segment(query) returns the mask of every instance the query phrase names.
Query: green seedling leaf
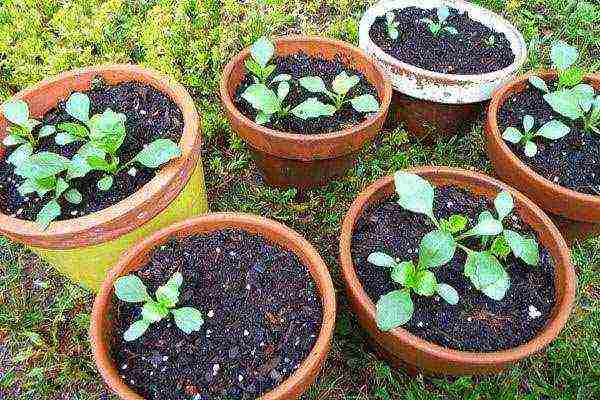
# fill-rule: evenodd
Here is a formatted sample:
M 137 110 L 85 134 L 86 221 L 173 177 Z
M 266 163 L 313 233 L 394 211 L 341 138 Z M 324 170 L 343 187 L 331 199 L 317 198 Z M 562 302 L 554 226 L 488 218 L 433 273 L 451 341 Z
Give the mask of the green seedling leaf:
M 414 311 L 414 305 L 407 290 L 395 290 L 383 296 L 381 296 L 376 306 L 376 320 L 378 328 L 383 331 L 387 331 L 403 325 L 410 320 Z
M 337 110 L 335 106 L 323 103 L 316 98 L 310 98 L 305 101 L 296 107 L 290 112 L 297 117 L 302 119 L 306 119 L 317 118 L 323 116 L 331 116 L 335 114 Z
M 70 161 L 66 158 L 57 154 L 49 152 L 41 152 L 39 153 L 33 154 L 25 160 L 16 168 L 15 173 L 21 177 L 33 179 L 41 179 L 56 175 L 66 170 L 70 166 Z
M 156 292 L 156 297 L 159 303 L 163 305 L 168 308 L 174 307 L 179 301 L 179 293 L 183 280 L 182 274 L 178 272 L 173 275 L 165 285 L 159 287 Z
M 437 9 L 437 13 L 438 21 L 441 23 L 445 22 L 448 18 L 450 14 L 450 11 L 448 7 L 440 7 Z
M 473 252 L 468 254 L 465 266 L 465 274 L 469 277 L 475 288 L 481 291 L 489 297 L 498 301 L 504 297 L 510 285 L 509 276 L 497 259 L 489 253 L 485 252 Z
M 88 129 L 84 126 L 80 124 L 76 123 L 68 122 L 64 122 L 66 123 L 61 123 L 57 125 L 58 130 L 69 134 L 75 137 L 84 138 L 88 138 Z
M 251 104 L 254 109 L 262 111 L 268 115 L 276 114 L 281 108 L 281 102 L 275 93 L 264 84 L 253 84 L 246 89 L 242 95 L 242 97 Z
M 56 127 L 53 125 L 46 125 L 39 129 L 38 136 L 41 137 L 47 137 L 53 135 L 56 131 Z
M 124 341 L 134 341 L 140 337 L 146 332 L 150 325 L 150 322 L 142 319 L 133 323 L 124 334 Z
M 281 102 L 282 101 L 286 98 L 289 93 L 290 89 L 290 87 L 289 83 L 284 81 L 279 84 L 277 90 L 277 95 Z
M 553 108 L 553 110 L 566 117 L 575 120 L 584 116 L 583 112 L 577 100 L 577 96 L 574 96 L 575 91 L 569 90 L 560 90 L 555 92 L 545 94 L 544 98 L 549 105 Z
M 292 76 L 288 74 L 280 74 L 273 78 L 272 83 L 282 82 L 286 81 L 290 81 L 292 78 Z
M 443 230 L 452 234 L 460 232 L 466 228 L 468 222 L 467 218 L 459 214 L 455 214 L 451 216 L 446 220 L 444 219 L 440 221 L 440 225 Z
M 540 260 L 538 244 L 534 239 L 529 238 L 525 238 L 517 232 L 510 230 L 504 230 L 504 236 L 514 255 L 528 264 L 532 266 L 537 266 Z
M 142 318 L 147 321 L 151 323 L 157 322 L 161 320 L 167 316 L 169 312 L 167 308 L 156 302 L 152 300 L 147 300 L 142 309 Z
M 380 252 L 374 252 L 369 255 L 367 260 L 368 262 L 377 266 L 384 267 L 392 267 L 396 262 L 394 258 L 384 253 Z
M 66 132 L 60 132 L 56 134 L 55 139 L 55 143 L 58 145 L 62 146 L 70 144 L 82 139 L 79 137 L 73 135 Z
M 256 77 L 261 78 L 262 76 L 263 70 L 261 66 L 253 59 L 250 58 L 245 60 L 245 65 L 248 70 Z
M 29 115 L 29 109 L 27 103 L 22 100 L 13 100 L 7 102 L 3 104 L 2 109 L 4 115 L 7 120 L 14 124 L 24 127 L 28 127 Z
M 457 247 L 456 242 L 450 233 L 440 230 L 436 230 L 426 234 L 420 242 L 419 253 L 419 269 L 430 269 L 447 263 L 453 258 Z
M 433 211 L 434 189 L 432 185 L 426 180 L 417 175 L 399 171 L 394 174 L 395 188 L 398 198 L 397 203 L 404 208 L 413 212 L 427 215 L 433 218 Z
M 569 45 L 563 41 L 557 41 L 552 44 L 551 50 L 551 57 L 552 63 L 554 67 L 560 70 L 565 70 L 569 68 L 577 61 L 579 54 L 578 50 L 574 47 Z
M 16 149 L 7 157 L 6 162 L 13 165 L 13 166 L 18 167 L 26 161 L 33 153 L 33 146 L 29 143 L 24 143 Z
M 495 236 L 503 232 L 503 228 L 502 223 L 494 218 L 482 217 L 481 214 L 477 225 L 467 232 L 464 236 Z
M 3 139 L 2 144 L 6 147 L 10 147 L 25 143 L 28 141 L 24 138 L 15 134 L 9 134 Z
M 318 76 L 309 76 L 307 77 L 300 78 L 299 83 L 302 87 L 313 93 L 327 93 L 328 91 L 322 78 Z
M 60 177 L 56 179 L 55 193 L 55 197 L 58 198 L 67 190 L 69 189 L 69 184 L 61 177 Z
M 333 82 L 332 87 L 335 93 L 339 95 L 346 95 L 349 91 L 351 89 L 359 83 L 360 79 L 359 77 L 354 75 L 349 77 L 346 72 L 343 71 L 335 77 Z
M 114 179 L 112 175 L 108 175 L 98 180 L 97 185 L 98 189 L 102 191 L 106 191 L 110 190 L 113 185 L 114 181 Z
M 535 87 L 545 93 L 551 92 L 545 81 L 539 77 L 534 75 L 533 75 L 528 78 L 529 82 Z
M 369 94 L 365 94 L 354 98 L 351 100 L 351 104 L 356 111 L 360 112 L 369 113 L 378 111 L 380 107 L 378 101 L 374 96 Z
M 134 160 L 147 167 L 155 169 L 173 159 L 180 157 L 182 153 L 178 145 L 169 139 L 158 139 L 147 145 L 142 151 L 135 156 Z
M 106 152 L 96 147 L 91 143 L 86 143 L 79 149 L 78 153 L 74 155 L 71 161 L 68 171 L 68 175 L 69 179 L 78 178 L 82 177 L 86 175 L 93 169 L 89 164 L 87 160 L 92 157 L 96 159 L 104 160 L 106 156 Z M 106 166 L 108 164 L 105 162 Z
M 414 289 L 417 294 L 424 296 L 430 296 L 434 294 L 436 290 L 437 286 L 437 281 L 434 274 L 430 271 L 425 270 L 423 271 L 417 271 L 415 278 L 415 285 Z
M 66 111 L 69 115 L 78 120 L 86 124 L 89 120 L 90 102 L 89 98 L 85 93 L 76 92 L 72 93 L 66 103 Z
M 501 259 L 506 259 L 510 253 L 511 249 L 509 245 L 504 236 L 499 236 L 494 239 L 490 248 L 491 253 Z
M 250 50 L 252 58 L 263 68 L 267 66 L 268 62 L 270 61 L 273 56 L 275 52 L 275 48 L 273 43 L 265 37 L 263 36 L 256 41 L 251 47 Z
M 144 302 L 150 299 L 147 289 L 145 285 L 137 275 L 127 275 L 117 279 L 114 284 L 115 294 L 121 301 L 132 303 Z
M 449 26 L 448 27 L 444 27 L 444 30 L 449 33 L 453 35 L 457 35 L 459 33 L 457 29 L 453 27 Z
M 30 179 L 26 179 L 18 188 L 18 191 L 23 197 L 33 193 L 37 192 L 37 186 L 35 181 Z M 43 197 L 43 194 L 40 194 L 40 197 Z
M 494 204 L 496 211 L 498 215 L 499 221 L 503 221 L 505 217 L 511 213 L 514 208 L 514 201 L 512 196 L 509 191 L 503 190 L 498 194 L 494 200 Z
M 174 320 L 177 327 L 187 334 L 191 334 L 192 332 L 199 331 L 204 322 L 202 315 L 200 311 L 192 307 L 183 307 L 171 311 L 174 317 Z
M 524 150 L 524 154 L 528 157 L 533 157 L 537 154 L 538 148 L 536 144 L 532 141 L 528 141 L 525 143 Z
M 116 113 L 110 109 L 107 109 L 104 113 L 95 115 L 91 118 L 89 123 L 90 131 L 89 136 L 93 144 L 97 147 L 109 153 L 114 155 L 123 143 L 126 133 L 125 122 L 126 118 L 124 114 Z
M 504 132 L 502 136 L 504 140 L 515 144 L 519 143 L 522 139 L 523 135 L 517 128 L 513 127 L 508 127 Z
M 262 111 L 258 111 L 257 115 L 255 119 L 255 122 L 260 125 L 264 125 L 270 121 L 270 115 L 266 114 Z
M 534 117 L 530 115 L 525 115 L 523 119 L 523 126 L 525 130 L 525 132 L 529 132 L 533 129 L 535 122 Z
M 38 214 L 36 218 L 36 223 L 42 231 L 46 230 L 51 222 L 61 215 L 61 208 L 59 204 L 56 200 L 52 200 L 43 207 Z
M 416 269 L 412 261 L 408 261 L 406 262 L 402 262 L 393 266 L 391 273 L 391 277 L 393 281 L 399 284 L 404 285 L 408 285 L 413 279 L 416 273 Z
M 541 136 L 552 140 L 556 140 L 561 138 L 567 135 L 571 130 L 568 126 L 561 122 L 557 120 L 551 120 L 546 123 L 540 128 L 536 134 L 536 136 Z
M 443 283 L 439 283 L 437 286 L 436 291 L 441 298 L 445 300 L 448 304 L 455 305 L 459 302 L 459 295 L 457 291 L 451 286 L 447 284 Z
M 88 165 L 94 170 L 104 171 L 108 171 L 110 168 L 110 164 L 103 158 L 93 155 L 89 155 L 86 159 Z
M 80 192 L 76 189 L 73 188 L 68 190 L 65 193 L 65 198 L 69 203 L 74 204 L 76 205 L 81 203 L 83 199 L 83 198 Z

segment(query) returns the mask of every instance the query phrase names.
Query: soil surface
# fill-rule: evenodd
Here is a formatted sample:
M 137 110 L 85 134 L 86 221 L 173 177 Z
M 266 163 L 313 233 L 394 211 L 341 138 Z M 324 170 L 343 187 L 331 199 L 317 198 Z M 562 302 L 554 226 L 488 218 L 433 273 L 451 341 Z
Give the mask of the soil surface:
M 178 329 L 169 318 L 153 324 L 141 338 L 132 342 L 126 342 L 121 338 L 129 325 L 140 317 L 140 306 L 122 302 L 114 298 L 114 310 L 115 330 L 112 339 L 113 358 L 125 382 L 147 400 L 186 399 L 254 399 L 276 387 L 292 374 L 307 357 L 315 344 L 322 324 L 322 303 L 311 275 L 296 255 L 270 243 L 262 237 L 239 230 L 222 230 L 210 234 L 172 240 L 154 251 L 148 263 L 136 274 L 145 282 L 151 295 L 177 271 L 182 272 L 184 280 L 178 306 L 193 306 L 202 312 L 205 321 L 200 331 L 187 335 Z
M 554 261 L 546 248 L 540 246 L 541 261 L 539 267 L 532 267 L 511 255 L 505 261 L 501 261 L 510 277 L 511 285 L 503 300 L 496 301 L 474 289 L 470 281 L 462 274 L 466 255 L 460 248 L 450 262 L 434 270 L 438 282 L 450 284 L 458 291 L 460 298 L 458 305 L 449 305 L 437 295 L 427 297 L 411 294 L 415 305 L 413 318 L 402 327 L 421 338 L 447 348 L 466 351 L 489 352 L 508 349 L 528 342 L 546 325 L 555 302 L 554 283 Z M 392 281 L 388 270 L 368 263 L 367 258 L 371 252 L 381 251 L 398 258 L 417 261 L 419 243 L 424 235 L 434 229 L 433 224 L 425 216 L 407 211 L 397 204 L 394 197 L 367 210 L 358 222 L 352 241 L 352 258 L 362 285 L 375 304 L 381 296 L 401 287 Z M 437 188 L 434 207 L 436 218 L 446 218 L 455 213 L 460 213 L 468 217 L 472 227 L 480 212 L 493 209 L 493 204 L 483 197 L 477 197 L 460 189 L 446 186 Z M 530 237 L 535 233 L 513 212 L 503 223 L 507 227 Z M 473 250 L 479 250 L 480 241 L 461 241 Z M 542 314 L 536 318 L 530 317 L 530 305 Z
M 320 76 L 330 91 L 332 90 L 331 84 L 337 75 L 344 71 L 350 76 L 355 75 L 360 77 L 360 82 L 349 91 L 346 98 L 349 100 L 359 95 L 371 94 L 381 103 L 375 86 L 370 83 L 363 74 L 344 65 L 340 59 L 328 60 L 309 56 L 303 53 L 299 53 L 290 56 L 282 57 L 275 57 L 272 63 L 277 66 L 275 72 L 271 75 L 271 79 L 280 74 L 288 74 L 292 76 L 290 92 L 284 101 L 284 105 L 288 106 L 292 109 L 309 98 L 315 97 L 325 104 L 332 104 L 330 99 L 325 95 L 310 92 L 299 85 L 298 80 L 303 77 L 312 76 Z M 372 114 L 356 112 L 350 103 L 347 103 L 331 117 L 322 117 L 305 120 L 297 117 L 290 113 L 287 117 L 273 117 L 270 122 L 264 125 L 269 128 L 284 132 L 302 134 L 318 134 L 334 132 L 352 127 L 365 121 Z M 254 78 L 248 71 L 236 91 L 234 103 L 241 113 L 254 121 L 258 112 L 246 100 L 241 97 L 247 87 L 254 83 Z M 276 91 L 277 83 L 269 86 Z
M 396 16 L 395 21 L 399 23 L 398 27 L 399 35 L 398 39 L 392 40 L 389 36 L 387 30 L 387 24 L 385 16 L 378 17 L 370 29 L 369 35 L 372 41 L 384 51 L 400 61 L 428 70 L 440 73 L 453 74 L 478 74 L 494 72 L 505 68 L 514 62 L 515 57 L 509 42 L 504 33 L 497 33 L 479 22 L 472 20 L 467 13 L 461 13 L 456 9 L 451 8 L 449 17 L 446 26 L 451 26 L 457 29 L 459 34 L 455 35 L 444 32 L 435 37 L 431 32 L 427 24 L 419 20 L 427 17 L 437 23 L 437 9 L 425 9 L 414 7 L 409 7 L 393 11 Z M 488 44 L 488 39 L 494 35 L 494 45 Z
M 529 84 L 527 89 L 508 98 L 501 107 L 498 114 L 498 123 L 501 134 L 508 126 L 513 126 L 522 131 L 523 127 L 522 119 L 526 115 L 532 115 L 535 120 L 534 130 L 537 130 L 547 122 L 554 119 L 559 120 L 571 128 L 571 132 L 559 140 L 551 140 L 539 137 L 534 139 L 538 147 L 538 153 L 533 157 L 524 156 L 524 148 L 522 144 L 513 144 L 509 142 L 505 142 L 519 159 L 540 175 L 559 185 L 585 194 L 600 195 L 600 135 L 584 132 L 582 121 L 573 121 L 556 113 L 548 103 L 544 100 L 542 92 Z M 550 89 L 554 90 L 554 84 L 549 84 Z
M 117 154 L 123 164 L 132 159 L 143 149 L 144 145 L 161 138 L 168 138 L 177 143 L 181 140 L 184 125 L 182 113 L 176 104 L 166 95 L 151 86 L 135 82 L 129 82 L 110 86 L 96 79 L 91 90 L 86 93 L 91 100 L 90 115 L 100 114 L 108 108 L 126 115 L 126 139 Z M 104 175 L 97 171 L 90 172 L 85 177 L 72 180 L 72 186 L 80 191 L 83 197 L 82 203 L 78 205 L 71 204 L 61 198 L 62 215 L 57 220 L 65 220 L 79 217 L 105 209 L 132 195 L 152 179 L 158 170 L 153 170 L 134 163 L 135 175 L 129 174 L 127 169 L 117 174 L 112 188 L 107 193 L 97 189 L 96 183 Z M 6 162 L 4 157 L 0 162 L 0 212 L 22 219 L 33 221 L 41 209 L 52 197 L 54 193 L 49 193 L 42 200 L 35 194 L 22 197 L 16 188 L 25 180 L 14 173 L 14 167 Z M 56 145 L 53 136 L 42 138 L 36 152 L 49 151 L 71 159 L 84 143 L 79 141 L 65 146 Z M 62 122 L 78 122 L 65 112 L 65 101 L 61 101 L 57 106 L 46 113 L 41 120 L 42 124 L 37 127 L 34 134 L 44 125 L 55 125 Z M 7 156 L 18 147 L 7 149 Z

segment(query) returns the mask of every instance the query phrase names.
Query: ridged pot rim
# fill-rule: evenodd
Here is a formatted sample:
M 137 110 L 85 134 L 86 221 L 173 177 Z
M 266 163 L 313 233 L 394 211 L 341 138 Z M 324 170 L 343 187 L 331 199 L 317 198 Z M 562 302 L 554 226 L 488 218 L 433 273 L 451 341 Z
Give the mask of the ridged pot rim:
M 402 86 L 394 84 L 394 90 L 422 100 L 451 104 L 467 104 L 485 101 L 490 99 L 495 89 L 517 74 L 527 59 L 527 48 L 525 40 L 522 35 L 513 24 L 501 16 L 483 7 L 461 0 L 382 0 L 367 9 L 360 20 L 359 29 L 359 35 L 360 47 L 387 67 L 387 73 L 391 75 L 398 75 L 388 69 L 390 67 L 412 77 L 410 81 L 417 81 L 410 86 L 408 79 Z M 453 74 L 434 72 L 399 60 L 387 53 L 372 41 L 369 34 L 370 29 L 376 18 L 384 15 L 387 11 L 404 8 L 414 6 L 427 9 L 445 6 L 468 12 L 470 17 L 491 28 L 495 31 L 504 31 L 510 43 L 515 59 L 510 65 L 500 70 L 481 74 Z M 464 99 L 447 97 L 442 93 L 437 95 L 427 92 L 419 82 L 427 82 L 439 87 L 439 91 L 456 92 L 455 97 L 464 96 Z M 480 93 L 470 93 L 466 90 L 468 86 L 479 87 Z
M 157 170 L 155 177 L 137 191 L 125 199 L 105 209 L 80 217 L 51 223 L 47 230 L 43 231 L 33 222 L 16 218 L 0 213 L 0 232 L 15 240 L 34 246 L 50 249 L 69 249 L 100 244 L 115 239 L 140 227 L 164 210 L 186 185 L 200 157 L 201 141 L 200 122 L 198 113 L 191 97 L 185 88 L 174 80 L 154 70 L 131 64 L 109 64 L 71 70 L 40 82 L 15 94 L 11 99 L 19 99 L 27 102 L 32 116 L 39 118 L 50 109 L 66 98 L 73 92 L 89 89 L 89 84 L 83 84 L 96 76 L 101 75 L 110 84 L 135 81 L 152 86 L 166 95 L 178 106 L 183 115 L 184 125 L 179 146 L 183 155 Z M 0 114 L 0 139 L 6 135 L 7 120 Z M 0 158 L 6 150 L 0 145 Z
M 359 48 L 343 41 L 339 40 L 314 36 L 298 35 L 279 36 L 273 40 L 276 49 L 283 44 L 297 44 L 299 53 L 309 43 L 316 43 L 323 46 L 334 46 L 344 50 L 373 67 L 377 72 L 384 86 L 384 91 L 377 90 L 380 98 L 380 109 L 364 121 L 349 128 L 333 132 L 317 134 L 299 134 L 271 129 L 258 124 L 241 113 L 235 105 L 229 93 L 228 88 L 233 70 L 243 63 L 250 55 L 250 46 L 241 51 L 225 66 L 220 79 L 220 95 L 222 103 L 227 112 L 230 116 L 251 129 L 258 132 L 269 140 L 285 141 L 290 143 L 301 142 L 307 146 L 323 146 L 335 140 L 347 139 L 357 135 L 366 130 L 377 122 L 385 119 L 391 102 L 392 92 L 391 83 L 385 79 L 386 75 L 383 69 L 372 58 Z M 290 159 L 304 159 L 304 157 L 295 155 L 295 149 L 290 148 Z M 260 149 L 270 154 L 269 149 Z M 376 82 L 370 82 L 373 86 L 377 87 Z
M 145 400 L 125 384 L 112 360 L 104 332 L 110 327 L 106 318 L 112 303 L 113 285 L 117 278 L 141 267 L 140 257 L 147 258 L 152 249 L 174 236 L 184 237 L 194 234 L 207 233 L 230 228 L 240 229 L 260 235 L 281 247 L 293 252 L 302 260 L 304 265 L 309 271 L 318 288 L 322 303 L 323 319 L 317 339 L 311 351 L 292 375 L 272 390 L 261 396 L 259 400 L 289 400 L 295 398 L 307 389 L 319 371 L 327 356 L 335 326 L 336 310 L 335 290 L 328 268 L 320 255 L 311 243 L 293 229 L 273 220 L 250 214 L 231 212 L 206 214 L 177 223 L 156 232 L 134 246 L 122 256 L 116 266 L 109 271 L 95 299 L 91 315 L 90 336 L 93 358 L 100 373 L 107 385 L 123 400 Z
M 479 366 L 496 365 L 504 365 L 518 361 L 540 351 L 556 338 L 568 320 L 574 301 L 577 281 L 574 268 L 571 262 L 569 248 L 555 225 L 543 211 L 524 195 L 502 182 L 480 173 L 456 168 L 432 167 L 409 168 L 405 170 L 433 180 L 437 178 L 449 183 L 455 182 L 466 182 L 473 185 L 491 187 L 497 192 L 508 190 L 514 197 L 516 209 L 522 207 L 528 209 L 543 226 L 555 244 L 557 254 L 555 274 L 555 279 L 558 275 L 557 269 L 561 266 L 564 270 L 565 282 L 564 293 L 560 302 L 557 288 L 557 302 L 553 310 L 554 317 L 550 319 L 545 327 L 533 339 L 522 345 L 507 350 L 491 352 L 477 352 L 453 350 L 425 340 L 400 327 L 387 332 L 377 331 L 377 336 L 384 336 L 398 345 L 411 348 L 452 365 L 463 364 Z M 385 176 L 367 187 L 354 201 L 344 219 L 340 241 L 340 256 L 343 278 L 349 293 L 359 305 L 360 309 L 374 325 L 376 309 L 357 276 L 351 253 L 352 236 L 355 224 L 372 197 L 394 184 L 394 176 Z
M 530 178 L 534 180 L 536 185 L 549 193 L 567 197 L 570 202 L 583 203 L 593 203 L 600 209 L 600 196 L 596 196 L 579 192 L 557 184 L 539 174 L 517 157 L 503 139 L 498 124 L 498 113 L 505 101 L 511 95 L 516 93 L 521 85 L 527 84 L 528 80 L 530 76 L 537 76 L 547 81 L 556 80 L 558 73 L 555 71 L 550 71 L 543 70 L 539 71 L 534 71 L 519 77 L 495 92 L 489 105 L 486 120 L 486 135 L 504 154 L 510 161 L 511 167 L 525 172 Z M 585 82 L 595 82 L 600 88 L 600 75 L 596 74 L 589 74 L 584 77 Z

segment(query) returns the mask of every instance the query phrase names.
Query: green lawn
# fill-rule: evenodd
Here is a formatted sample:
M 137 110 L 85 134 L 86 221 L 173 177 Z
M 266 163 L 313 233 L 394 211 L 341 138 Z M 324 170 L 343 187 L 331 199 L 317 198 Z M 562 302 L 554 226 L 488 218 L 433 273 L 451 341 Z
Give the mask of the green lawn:
M 211 208 L 215 211 L 236 210 L 272 217 L 299 230 L 318 247 L 330 267 L 338 291 L 340 310 L 333 346 L 324 371 L 304 399 L 600 399 L 600 238 L 575 245 L 573 252 L 579 278 L 577 306 L 566 329 L 543 355 L 535 356 L 504 373 L 486 378 L 435 379 L 411 378 L 372 356 L 347 305 L 337 261 L 337 241 L 342 217 L 356 193 L 377 178 L 407 166 L 429 164 L 458 166 L 490 172 L 480 122 L 470 131 L 432 146 L 419 143 L 400 127 L 395 130 L 382 132 L 376 142 L 362 152 L 358 166 L 343 178 L 297 199 L 295 190 L 279 191 L 263 184 L 244 144 L 229 128 L 216 94 L 220 69 L 233 55 L 262 35 L 294 33 L 315 34 L 343 39 L 357 44 L 358 20 L 370 1 L 354 0 L 178 0 L 0 0 L 0 101 L 44 78 L 74 67 L 107 62 L 132 62 L 159 69 L 186 85 L 203 115 L 204 146 L 203 157 Z M 0 237 L 0 399 L 110 399 L 95 371 L 86 337 L 93 295 L 63 279 L 24 248 Z M 480 4 L 501 13 L 519 27 L 531 45 L 527 69 L 546 66 L 549 40 L 539 40 L 548 34 L 580 47 L 583 63 L 589 70 L 600 70 L 600 6 L 597 0 L 479 0 Z

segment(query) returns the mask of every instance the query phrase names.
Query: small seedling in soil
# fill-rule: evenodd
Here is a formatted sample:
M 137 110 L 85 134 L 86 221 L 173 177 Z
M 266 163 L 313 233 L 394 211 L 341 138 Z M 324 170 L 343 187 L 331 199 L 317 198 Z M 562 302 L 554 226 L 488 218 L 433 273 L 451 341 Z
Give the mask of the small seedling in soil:
M 122 301 L 130 303 L 143 303 L 141 314 L 142 318 L 132 324 L 124 334 L 124 340 L 128 341 L 132 341 L 137 339 L 145 333 L 152 323 L 158 322 L 169 316 L 169 314 L 173 315 L 174 321 L 178 328 L 187 334 L 200 330 L 204 322 L 200 311 L 192 307 L 187 307 L 175 308 L 179 300 L 180 291 L 183 281 L 183 277 L 181 273 L 177 272 L 170 278 L 166 284 L 158 288 L 155 294 L 155 300 L 150 296 L 145 285 L 137 275 L 129 275 L 118 278 L 114 283 L 115 295 Z
M 517 232 L 504 228 L 503 221 L 514 209 L 513 197 L 506 191 L 499 193 L 494 201 L 497 218 L 489 211 L 485 211 L 480 214 L 477 223 L 468 230 L 468 217 L 457 214 L 438 221 L 433 212 L 434 188 L 428 181 L 414 174 L 399 172 L 395 173 L 395 186 L 398 197 L 398 205 L 409 211 L 426 215 L 437 228 L 423 237 L 419 250 L 419 259 L 417 268 L 412 262 L 399 262 L 383 253 L 374 253 L 369 256 L 369 262 L 391 268 L 392 280 L 404 286 L 402 290 L 395 291 L 382 297 L 377 303 L 377 322 L 380 330 L 389 330 L 402 325 L 411 319 L 413 306 L 408 287 L 419 294 L 432 295 L 436 292 L 452 305 L 458 303 L 458 296 L 451 287 L 436 282 L 434 274 L 428 270 L 444 264 L 453 259 L 457 248 L 463 250 L 467 255 L 463 273 L 471 282 L 475 288 L 494 300 L 502 300 L 510 286 L 510 278 L 498 258 L 506 258 L 511 252 L 529 265 L 535 266 L 539 265 L 539 251 L 537 242 L 532 238 L 526 238 Z M 474 238 L 481 241 L 480 250 L 476 251 L 463 244 L 468 239 L 472 243 Z
M 584 77 L 584 71 L 581 67 L 574 66 L 579 56 L 578 49 L 562 41 L 557 41 L 552 44 L 551 54 L 552 67 L 558 71 L 559 80 L 558 81 L 557 90 L 571 88 L 581 83 Z M 533 75 L 529 77 L 529 82 L 535 87 L 545 93 L 550 93 L 550 89 L 544 80 L 537 76 Z
M 516 144 L 521 143 L 524 147 L 524 154 L 529 157 L 533 157 L 538 153 L 538 148 L 533 139 L 537 137 L 543 137 L 552 140 L 557 140 L 567 135 L 571 129 L 563 123 L 557 120 L 553 120 L 549 121 L 536 131 L 533 130 L 535 123 L 534 117 L 527 115 L 523 118 L 523 133 L 517 127 L 508 127 L 504 132 L 502 136 L 504 140 Z
M 496 44 L 496 38 L 493 34 L 489 36 L 485 43 L 487 47 L 494 47 Z
M 562 89 L 555 92 L 545 94 L 544 98 L 549 105 L 558 113 L 574 121 L 582 120 L 585 132 L 594 133 L 600 135 L 600 95 L 596 95 L 594 88 L 590 85 L 586 84 L 579 84 L 573 88 L 567 89 Z
M 458 34 L 458 30 L 454 27 L 448 25 L 447 20 L 450 15 L 450 10 L 446 7 L 441 7 L 437 9 L 437 16 L 438 22 L 434 22 L 431 18 L 425 18 L 421 19 L 421 22 L 424 22 L 428 27 L 431 33 L 436 37 L 445 32 L 454 35 Z
M 380 106 L 376 98 L 371 94 L 360 95 L 351 99 L 347 99 L 347 95 L 350 90 L 359 83 L 360 79 L 357 75 L 350 76 L 344 71 L 336 76 L 332 84 L 332 91 L 328 90 L 322 78 L 318 76 L 314 76 L 304 77 L 299 80 L 300 85 L 310 92 L 323 94 L 331 100 L 332 104 L 324 104 L 316 98 L 310 98 L 293 109 L 292 113 L 299 118 L 305 119 L 314 118 L 321 116 L 332 116 L 343 107 L 345 103 L 350 103 L 357 112 L 370 113 L 378 111 Z
M 181 152 L 177 144 L 168 139 L 158 139 L 149 144 L 132 159 L 126 163 L 122 163 L 117 154 L 126 137 L 126 118 L 124 114 L 114 112 L 110 108 L 105 110 L 102 114 L 97 114 L 90 117 L 90 98 L 85 94 L 75 92 L 68 98 L 66 105 L 66 112 L 80 123 L 69 122 L 57 124 L 56 144 L 65 145 L 78 141 L 86 142 L 73 158 L 71 168 L 69 168 L 69 178 L 77 178 L 82 177 L 92 170 L 102 171 L 107 174 L 98 181 L 97 185 L 100 190 L 107 191 L 112 187 L 115 175 L 135 163 L 139 163 L 146 167 L 155 169 L 169 161 L 180 156 Z
M 3 139 L 2 144 L 7 147 L 20 146 L 8 156 L 7 162 L 16 166 L 34 152 L 39 142 L 39 138 L 49 136 L 55 133 L 55 127 L 50 125 L 42 127 L 35 136 L 33 132 L 35 127 L 41 124 L 39 121 L 30 117 L 28 104 L 22 100 L 16 100 L 3 103 L 2 110 L 4 116 L 10 123 L 7 136 Z
M 399 27 L 399 22 L 395 21 L 395 15 L 393 11 L 390 11 L 386 13 L 386 24 L 388 36 L 393 40 L 397 40 L 399 36 L 398 25 Z
M 291 106 L 285 106 L 284 101 L 289 93 L 291 76 L 287 74 L 280 74 L 268 83 L 268 79 L 275 69 L 275 65 L 268 64 L 274 55 L 275 49 L 274 44 L 264 37 L 262 37 L 252 45 L 250 50 L 251 58 L 247 59 L 245 63 L 248 70 L 254 75 L 255 83 L 247 88 L 241 96 L 252 105 L 258 112 L 256 119 L 256 123 L 263 125 L 269 122 L 273 116 L 284 117 L 290 113 Z M 276 92 L 269 87 L 277 84 Z

